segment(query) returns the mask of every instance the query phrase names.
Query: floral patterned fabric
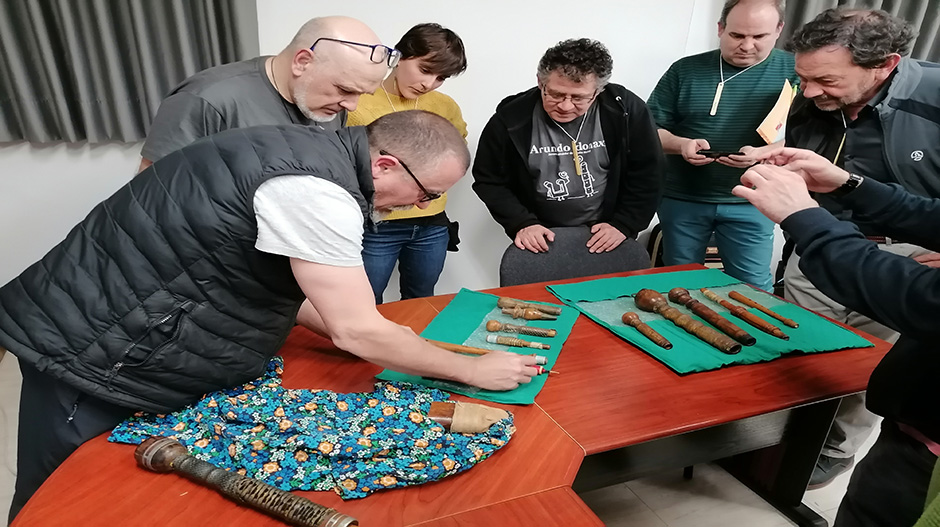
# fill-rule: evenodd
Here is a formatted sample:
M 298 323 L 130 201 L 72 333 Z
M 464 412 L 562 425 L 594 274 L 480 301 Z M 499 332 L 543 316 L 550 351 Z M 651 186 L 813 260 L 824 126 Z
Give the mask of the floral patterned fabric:
M 274 357 L 262 378 L 237 388 L 208 394 L 196 404 L 171 414 L 137 414 L 114 429 L 108 441 L 137 444 L 152 435 L 173 437 L 186 446 L 195 457 L 268 483 L 283 490 L 335 490 L 344 499 L 363 497 L 377 490 L 434 481 L 465 470 L 486 458 L 508 442 L 515 429 L 512 416 L 494 424 L 483 434 L 451 434 L 426 417 L 432 401 L 445 401 L 450 395 L 439 390 L 405 383 L 378 382 L 372 392 L 343 394 L 322 390 L 292 390 L 281 387 L 282 358 Z

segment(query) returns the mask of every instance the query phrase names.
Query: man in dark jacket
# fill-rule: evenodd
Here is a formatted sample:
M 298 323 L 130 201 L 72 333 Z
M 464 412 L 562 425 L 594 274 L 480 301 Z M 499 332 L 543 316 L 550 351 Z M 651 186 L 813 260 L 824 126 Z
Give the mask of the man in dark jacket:
M 940 401 L 936 387 L 940 374 L 940 355 L 937 342 L 940 337 L 940 271 L 904 256 L 882 251 L 852 223 L 838 220 L 809 196 L 807 189 L 835 197 L 856 216 L 890 236 L 908 240 L 933 249 L 940 249 L 940 200 L 913 195 L 897 184 L 885 184 L 871 177 L 851 174 L 810 151 L 788 148 L 771 160 L 781 166 L 759 165 L 747 171 L 733 193 L 748 200 L 779 225 L 795 240 L 800 268 L 818 289 L 832 298 L 901 333 L 901 337 L 872 373 L 868 386 L 867 407 L 884 418 L 881 433 L 871 450 L 855 468 L 835 522 L 836 527 L 874 526 L 885 527 L 914 525 L 924 508 L 930 476 L 940 450 Z
M 230 130 L 204 138 L 157 161 L 96 207 L 59 245 L 0 290 L 0 345 L 18 357 L 23 375 L 17 459 L 18 472 L 10 520 L 55 468 L 84 441 L 112 428 L 135 411 L 168 412 L 196 401 L 204 393 L 240 385 L 259 376 L 297 322 L 331 339 L 337 347 L 379 365 L 407 373 L 445 378 L 494 390 L 513 389 L 536 373 L 533 357 L 497 351 L 478 358 L 451 353 L 429 345 L 405 327 L 386 320 L 375 308 L 374 296 L 361 262 L 363 223 L 396 207 L 428 204 L 425 198 L 443 193 L 466 172 L 470 157 L 460 133 L 445 119 L 422 110 L 392 113 L 367 126 L 328 132 L 293 124 Z
M 519 249 L 537 253 L 547 251 L 554 238 L 552 227 L 589 226 L 592 234 L 586 242 L 587 251 L 594 253 L 611 251 L 647 227 L 657 207 L 665 162 L 656 128 L 647 107 L 638 97 L 621 86 L 608 83 L 612 70 L 612 59 L 602 43 L 588 39 L 565 40 L 549 49 L 540 60 L 537 73 L 538 86 L 503 100 L 481 134 L 473 168 L 474 190 Z
M 828 9 L 796 31 L 787 48 L 794 52 L 802 92 L 795 100 L 787 124 L 786 145 L 813 150 L 843 169 L 886 183 L 897 183 L 913 194 L 940 199 L 940 65 L 907 58 L 917 34 L 909 22 L 879 10 Z M 810 489 L 821 487 L 852 465 L 855 455 L 874 427 L 876 417 L 865 410 L 864 393 L 844 397 L 810 482 Z M 895 330 L 821 293 L 807 278 L 795 254 L 790 256 L 784 275 L 786 299 L 892 343 L 899 337 Z M 907 238 L 893 238 L 858 217 L 842 203 L 823 195 L 818 198 L 820 205 L 841 219 L 851 221 L 883 251 L 909 257 L 928 265 L 938 265 L 937 255 Z

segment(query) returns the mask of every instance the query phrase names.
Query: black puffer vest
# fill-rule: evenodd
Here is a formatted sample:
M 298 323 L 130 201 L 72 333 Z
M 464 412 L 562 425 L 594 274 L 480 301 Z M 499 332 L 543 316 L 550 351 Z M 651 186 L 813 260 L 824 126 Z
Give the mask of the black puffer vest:
M 254 191 L 267 179 L 281 175 L 308 175 L 332 181 L 351 193 L 368 219 L 373 190 L 365 128 L 350 128 L 335 133 L 291 125 L 230 130 L 205 138 L 159 160 L 99 205 L 46 256 L 0 290 L 0 343 L 23 361 L 94 396 L 125 406 L 152 411 L 169 411 L 195 401 L 205 393 L 256 379 L 287 337 L 304 296 L 292 274 L 288 258 L 255 250 L 257 228 L 253 207 Z

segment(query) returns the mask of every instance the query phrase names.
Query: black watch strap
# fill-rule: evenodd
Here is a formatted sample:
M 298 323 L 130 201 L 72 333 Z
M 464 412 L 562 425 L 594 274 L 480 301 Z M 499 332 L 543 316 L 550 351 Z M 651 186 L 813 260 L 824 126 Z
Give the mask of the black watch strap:
M 862 176 L 850 173 L 849 178 L 844 184 L 830 193 L 830 195 L 838 197 L 843 196 L 854 190 L 860 186 L 864 180 Z

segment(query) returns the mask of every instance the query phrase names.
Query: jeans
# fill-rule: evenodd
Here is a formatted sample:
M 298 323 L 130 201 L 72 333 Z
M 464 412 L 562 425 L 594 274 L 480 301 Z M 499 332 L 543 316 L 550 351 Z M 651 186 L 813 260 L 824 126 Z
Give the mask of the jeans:
M 399 263 L 401 299 L 405 299 L 430 296 L 434 296 L 434 288 L 443 269 L 449 238 L 448 227 L 439 225 L 420 226 L 394 222 L 378 223 L 378 233 L 374 233 L 367 229 L 364 234 L 362 255 L 365 270 L 373 289 L 377 306 L 383 303 L 383 294 L 396 263 Z
M 700 203 L 664 198 L 658 211 L 662 227 L 663 241 L 663 260 L 666 266 L 694 263 L 704 263 L 706 247 L 714 231 L 724 270 L 728 275 L 768 291 L 772 289 L 771 265 L 774 235 L 774 224 L 749 203 Z

